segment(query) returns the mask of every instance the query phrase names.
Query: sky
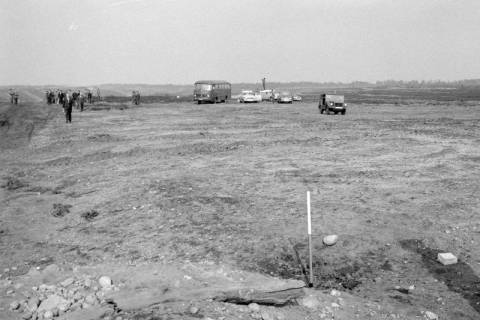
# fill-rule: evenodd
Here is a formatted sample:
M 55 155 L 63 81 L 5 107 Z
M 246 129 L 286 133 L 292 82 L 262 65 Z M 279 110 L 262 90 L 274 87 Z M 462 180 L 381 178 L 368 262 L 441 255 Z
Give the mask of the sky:
M 48 85 L 90 85 L 108 83 L 189 84 L 201 79 L 219 79 L 234 82 L 258 82 L 264 77 L 269 81 L 281 82 L 300 81 L 336 82 L 393 80 L 443 80 L 480 79 L 480 0 L 209 0 L 0 0 L 0 85 Z

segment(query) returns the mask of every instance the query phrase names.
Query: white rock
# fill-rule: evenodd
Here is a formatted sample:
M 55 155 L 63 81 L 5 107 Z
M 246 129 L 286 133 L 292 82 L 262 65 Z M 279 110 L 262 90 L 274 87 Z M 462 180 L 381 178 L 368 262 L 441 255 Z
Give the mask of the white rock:
M 67 303 L 67 300 L 66 300 L 60 296 L 59 296 L 55 294 L 49 296 L 46 300 L 43 300 L 38 308 L 38 312 L 48 311 L 52 311 L 53 309 L 58 308 L 62 304 Z
M 43 314 L 44 319 L 49 319 L 53 318 L 53 312 L 49 310 L 47 311 Z
M 16 310 L 20 307 L 20 303 L 16 301 L 12 301 L 14 302 L 11 302 L 9 308 L 10 306 L 10 310 Z
M 326 245 L 331 246 L 335 244 L 338 240 L 338 235 L 328 235 L 323 238 L 323 243 Z
M 64 312 L 68 311 L 71 305 L 71 302 L 67 301 L 67 302 L 59 304 L 58 307 L 59 312 Z
M 448 265 L 455 264 L 458 262 L 457 259 L 457 257 L 451 253 L 438 253 L 437 258 L 438 261 L 444 265 Z
M 340 305 L 338 303 L 334 302 L 332 302 L 331 305 L 333 308 L 340 308 Z
M 312 295 L 307 295 L 309 296 L 306 296 L 301 299 L 300 298 L 299 304 L 310 309 L 316 309 L 319 307 L 320 303 L 316 297 Z
M 250 310 L 254 311 L 255 312 L 259 312 L 260 310 L 260 306 L 256 303 L 250 303 L 248 306 Z
M 341 294 L 341 292 L 335 289 L 332 289 L 330 293 L 330 295 L 335 296 L 340 296 Z
M 95 305 L 97 302 L 97 298 L 95 294 L 91 294 L 87 296 L 86 295 L 85 302 L 91 305 Z
M 27 310 L 32 312 L 36 311 L 40 303 L 40 301 L 37 297 L 33 297 L 28 300 L 26 308 Z
M 192 306 L 189 308 L 189 312 L 192 314 L 197 314 L 199 312 L 199 308 L 195 307 L 196 306 Z
M 275 320 L 275 316 L 267 310 L 261 310 L 260 315 L 261 313 L 261 318 L 264 320 Z
M 434 313 L 430 311 L 426 311 L 425 313 L 425 317 L 430 320 L 438 320 L 438 318 L 437 314 Z
M 110 288 L 112 285 L 112 281 L 110 277 L 106 276 L 102 276 L 98 281 L 101 287 L 104 288 Z
M 68 278 L 66 279 L 60 283 L 62 285 L 60 286 L 66 287 L 70 285 L 74 282 L 74 279 L 72 278 Z

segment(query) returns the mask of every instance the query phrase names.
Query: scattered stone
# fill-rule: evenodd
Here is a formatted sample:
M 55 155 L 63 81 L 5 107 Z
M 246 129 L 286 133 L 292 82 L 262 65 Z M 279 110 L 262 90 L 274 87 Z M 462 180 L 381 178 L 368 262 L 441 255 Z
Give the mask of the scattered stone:
M 54 309 L 58 309 L 58 307 L 62 304 L 69 303 L 65 299 L 58 295 L 54 294 L 49 296 L 46 300 L 42 301 L 39 307 L 38 308 L 38 312 L 48 311 L 52 311 Z
M 52 311 L 48 310 L 43 314 L 43 318 L 46 319 L 50 319 L 54 317 L 52 316 L 54 316 Z
M 29 311 L 27 311 L 22 314 L 22 319 L 27 320 L 32 319 L 33 313 Z
M 401 287 L 399 286 L 395 286 L 394 289 L 395 290 L 401 293 L 405 294 L 409 294 L 410 292 L 408 288 Z
M 16 292 L 14 290 L 10 289 L 11 290 L 7 290 L 6 293 L 8 295 L 12 295 Z
M 10 310 L 15 310 L 19 309 L 20 305 L 21 304 L 17 301 L 12 301 L 14 302 L 11 302 L 9 306 Z
M 458 262 L 457 257 L 451 253 L 438 253 L 437 260 L 444 265 L 448 265 L 455 264 Z
M 189 309 L 189 313 L 193 314 L 193 315 L 198 313 L 199 312 L 199 308 L 195 307 L 196 306 L 191 306 Z
M 251 315 L 251 318 L 256 319 L 262 319 L 262 318 L 261 314 L 257 312 L 253 312 Z
M 60 268 L 55 264 L 51 264 L 47 266 L 46 266 L 43 271 L 45 273 L 58 273 L 60 272 Z
M 71 305 L 71 302 L 69 301 L 64 302 L 66 303 L 62 303 L 58 305 L 58 311 L 63 313 L 68 311 Z
M 323 243 L 328 246 L 331 246 L 335 244 L 338 240 L 338 235 L 328 235 L 323 238 Z
M 338 303 L 334 302 L 332 302 L 331 305 L 333 308 L 340 308 L 340 305 Z
M 70 278 L 65 279 L 65 280 L 60 283 L 62 285 L 60 286 L 66 287 L 70 286 L 72 283 L 73 285 L 74 279 L 70 277 Z
M 88 288 L 92 286 L 92 281 L 90 279 L 86 279 L 84 283 L 84 286 Z
M 102 276 L 98 281 L 101 287 L 104 288 L 111 288 L 112 284 L 112 281 L 110 277 L 106 276 Z
M 430 320 L 438 320 L 438 318 L 437 314 L 434 313 L 430 311 L 426 311 L 425 313 L 425 317 Z
M 261 318 L 264 320 L 275 320 L 274 314 L 273 316 L 270 312 L 267 311 L 269 310 L 261 310 L 260 315 L 261 313 Z
M 308 295 L 300 299 L 299 304 L 310 309 L 316 309 L 319 307 L 320 303 L 316 297 L 312 295 Z
M 255 312 L 259 312 L 260 310 L 260 306 L 256 303 L 250 303 L 248 306 L 251 311 Z
M 89 294 L 91 295 L 87 295 L 85 299 L 85 302 L 91 305 L 95 305 L 97 302 L 97 296 L 94 294 Z
M 284 314 L 280 312 L 277 312 L 276 317 L 277 320 L 285 320 L 286 318 Z
M 337 296 L 337 297 L 341 295 L 341 292 L 335 289 L 332 289 L 330 293 L 331 296 Z
M 33 312 L 37 310 L 40 303 L 40 300 L 36 297 L 31 297 L 27 302 L 26 309 L 31 312 Z

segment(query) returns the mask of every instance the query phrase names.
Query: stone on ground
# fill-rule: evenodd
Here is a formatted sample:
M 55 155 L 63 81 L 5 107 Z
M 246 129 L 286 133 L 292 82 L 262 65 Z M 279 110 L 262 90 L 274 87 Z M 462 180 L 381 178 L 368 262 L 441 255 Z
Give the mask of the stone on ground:
M 112 284 L 112 281 L 110 277 L 106 276 L 102 276 L 98 281 L 101 287 L 104 288 L 111 288 Z
M 50 296 L 45 300 L 43 300 L 38 308 L 38 312 L 49 311 L 51 311 L 55 309 L 59 309 L 59 306 L 69 302 L 60 296 L 54 294 Z
M 437 260 L 444 265 L 448 265 L 455 264 L 458 262 L 457 259 L 457 257 L 451 253 L 439 253 L 437 257 Z
M 326 245 L 331 246 L 335 244 L 338 240 L 338 235 L 328 235 L 323 238 L 323 243 Z
M 438 320 L 438 318 L 437 314 L 434 313 L 430 311 L 426 311 L 425 314 L 426 318 L 430 320 Z

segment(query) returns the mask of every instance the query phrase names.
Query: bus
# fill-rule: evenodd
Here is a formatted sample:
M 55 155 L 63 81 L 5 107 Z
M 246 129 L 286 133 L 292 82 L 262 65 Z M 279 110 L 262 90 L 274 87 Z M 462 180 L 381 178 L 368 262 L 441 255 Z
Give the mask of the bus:
M 225 102 L 231 98 L 231 84 L 225 81 L 207 80 L 204 80 L 195 82 L 195 87 L 193 96 L 195 101 L 199 104 L 206 102 L 214 103 Z

